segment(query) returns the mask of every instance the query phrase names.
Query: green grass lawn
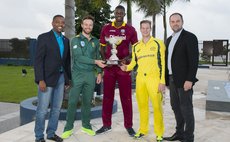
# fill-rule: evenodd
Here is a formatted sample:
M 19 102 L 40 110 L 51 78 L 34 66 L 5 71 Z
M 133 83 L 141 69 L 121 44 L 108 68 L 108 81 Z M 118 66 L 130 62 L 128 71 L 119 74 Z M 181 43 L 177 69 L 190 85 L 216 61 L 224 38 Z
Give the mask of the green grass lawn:
M 4 102 L 19 103 L 24 100 L 31 97 L 37 96 L 37 86 L 34 81 L 34 72 L 33 67 L 27 66 L 0 66 L 0 102 Z M 22 68 L 24 68 L 27 70 L 27 74 L 24 78 L 22 75 L 22 71 L 21 73 Z

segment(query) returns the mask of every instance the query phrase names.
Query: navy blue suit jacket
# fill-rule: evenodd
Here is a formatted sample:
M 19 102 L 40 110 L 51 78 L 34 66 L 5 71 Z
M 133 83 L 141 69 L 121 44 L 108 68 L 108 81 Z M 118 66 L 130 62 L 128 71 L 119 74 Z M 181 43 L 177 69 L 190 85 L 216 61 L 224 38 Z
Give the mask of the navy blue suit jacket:
M 70 59 L 70 49 L 69 42 L 68 38 L 64 37 L 63 40 L 64 46 L 64 50 L 63 57 L 61 58 L 59 46 L 53 31 L 52 30 L 50 31 L 42 34 L 38 36 L 36 49 L 35 50 L 35 61 L 34 65 L 35 73 L 35 82 L 39 84 L 39 81 L 44 80 L 48 88 L 49 87 L 54 87 L 58 81 L 59 78 L 61 73 L 60 71 L 62 67 L 64 69 L 63 70 L 65 78 L 65 84 L 68 85 L 71 78 Z
M 198 42 L 197 38 L 194 34 L 187 31 L 183 29 L 176 43 L 175 44 L 172 54 L 171 63 L 173 79 L 175 84 L 177 88 L 183 88 L 184 82 L 186 81 L 190 81 L 194 83 L 199 80 L 196 77 L 198 66 L 199 57 Z M 166 84 L 168 87 L 169 83 L 169 76 L 167 64 L 168 52 L 168 47 L 172 37 L 171 35 L 167 40 L 166 43 L 166 56 L 165 54 L 166 60 Z

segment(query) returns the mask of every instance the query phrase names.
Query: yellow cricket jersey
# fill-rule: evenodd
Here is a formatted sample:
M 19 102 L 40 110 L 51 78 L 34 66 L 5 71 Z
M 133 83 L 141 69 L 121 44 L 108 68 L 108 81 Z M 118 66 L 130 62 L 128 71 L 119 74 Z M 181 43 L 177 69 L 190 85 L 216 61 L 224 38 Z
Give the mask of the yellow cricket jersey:
M 127 67 L 127 71 L 131 71 L 136 65 L 137 64 L 138 65 L 137 72 L 139 74 L 144 74 L 149 75 L 147 74 L 152 74 L 156 75 L 160 77 L 160 83 L 165 84 L 165 46 L 162 40 L 161 40 L 154 38 L 151 35 L 151 37 L 147 43 L 144 43 L 142 40 L 135 44 L 132 49 L 132 58 L 131 62 Z

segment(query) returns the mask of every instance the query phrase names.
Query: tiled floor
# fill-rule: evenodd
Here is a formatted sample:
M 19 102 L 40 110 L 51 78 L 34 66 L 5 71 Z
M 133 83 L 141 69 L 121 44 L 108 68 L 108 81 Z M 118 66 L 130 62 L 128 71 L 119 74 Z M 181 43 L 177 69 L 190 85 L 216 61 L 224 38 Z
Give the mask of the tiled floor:
M 226 80 L 226 70 L 217 70 L 203 69 L 199 69 L 198 74 L 198 78 L 201 80 L 196 84 L 194 96 L 194 109 L 196 122 L 195 135 L 195 142 L 230 142 L 230 113 L 222 112 L 210 112 L 205 111 L 205 104 L 206 98 L 207 84 L 208 80 Z M 74 134 L 69 139 L 63 140 L 66 142 L 129 142 L 155 142 L 155 135 L 153 129 L 153 118 L 151 106 L 150 107 L 151 112 L 150 117 L 150 129 L 148 135 L 142 139 L 136 140 L 128 136 L 127 132 L 123 126 L 123 116 L 120 103 L 118 100 L 118 112 L 113 115 L 112 131 L 105 134 L 94 136 L 89 136 L 84 134 L 80 131 L 81 121 L 75 121 L 75 130 Z M 34 142 L 34 134 L 33 130 L 34 126 L 34 122 L 25 125 L 17 128 L 7 132 L 0 134 L 0 138 L 1 142 Z M 169 136 L 174 133 L 175 123 L 174 116 L 170 106 L 169 100 L 168 93 L 166 93 L 164 108 L 165 135 L 165 136 Z M 134 95 L 133 100 L 134 119 L 133 121 L 134 125 L 134 129 L 137 130 L 139 125 L 139 113 L 138 113 L 136 100 Z M 102 123 L 100 118 L 91 120 L 94 130 L 100 128 Z M 61 134 L 66 121 L 60 121 L 58 129 L 57 134 Z M 115 99 L 119 100 L 118 94 Z

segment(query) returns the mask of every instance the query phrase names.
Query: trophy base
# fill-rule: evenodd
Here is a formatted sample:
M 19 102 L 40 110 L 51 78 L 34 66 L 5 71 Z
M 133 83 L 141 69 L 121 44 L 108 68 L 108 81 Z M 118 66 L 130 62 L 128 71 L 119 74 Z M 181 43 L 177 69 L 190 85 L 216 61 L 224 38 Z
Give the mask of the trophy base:
M 108 65 L 118 65 L 119 64 L 118 61 L 120 60 L 107 60 L 106 63 Z

